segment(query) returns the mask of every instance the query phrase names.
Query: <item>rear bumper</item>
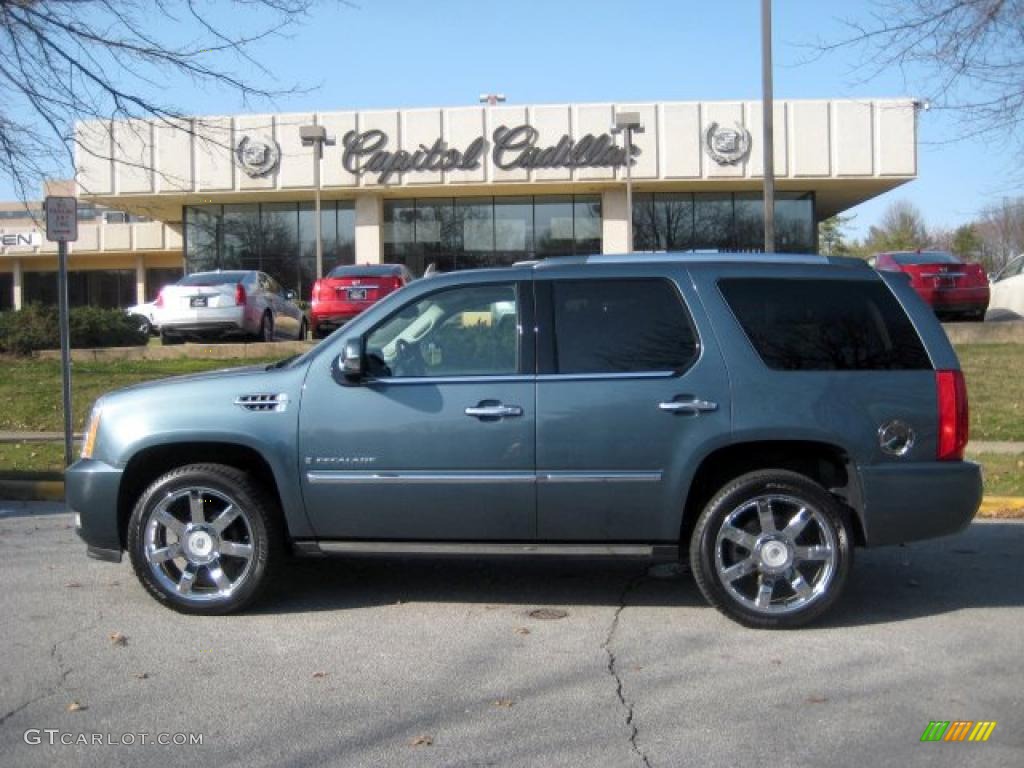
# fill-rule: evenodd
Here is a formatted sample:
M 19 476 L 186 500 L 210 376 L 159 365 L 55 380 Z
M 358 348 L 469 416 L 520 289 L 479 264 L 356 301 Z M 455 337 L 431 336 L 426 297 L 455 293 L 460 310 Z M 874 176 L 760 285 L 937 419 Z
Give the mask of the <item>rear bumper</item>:
M 121 558 L 122 546 L 118 522 L 118 495 L 122 474 L 121 470 L 96 460 L 83 459 L 70 466 L 65 473 L 65 496 L 69 511 L 76 515 L 76 532 L 87 545 L 87 555 L 97 559 L 119 562 Z
M 935 289 L 917 289 L 920 296 L 937 311 L 958 311 L 985 310 L 989 304 L 990 292 L 987 286 L 973 288 Z
M 166 312 L 161 318 L 161 330 L 166 331 L 183 333 L 222 332 L 237 332 L 246 330 L 245 324 L 246 316 L 244 307 L 231 307 L 227 308 L 214 308 L 186 311 L 176 311 L 172 314 Z
M 908 464 L 888 464 L 859 467 L 862 494 L 861 517 L 867 546 L 895 544 L 938 537 L 956 533 L 966 527 L 975 516 L 982 500 L 982 480 L 981 467 L 971 462 L 929 462 Z
M 318 329 L 337 328 L 352 320 L 369 307 L 365 307 L 340 309 L 336 308 L 325 308 L 327 309 L 316 308 L 312 309 L 310 314 L 311 324 L 313 328 Z

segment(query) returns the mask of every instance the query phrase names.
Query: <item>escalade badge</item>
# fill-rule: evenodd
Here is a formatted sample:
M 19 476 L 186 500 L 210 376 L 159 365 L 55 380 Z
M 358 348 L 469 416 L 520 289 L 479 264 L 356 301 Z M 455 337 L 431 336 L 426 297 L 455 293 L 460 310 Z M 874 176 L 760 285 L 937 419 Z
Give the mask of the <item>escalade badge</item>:
M 746 159 L 751 147 L 751 135 L 749 131 L 737 122 L 734 128 L 723 128 L 716 122 L 712 122 L 706 129 L 704 135 L 705 149 L 708 155 L 720 165 L 734 165 Z

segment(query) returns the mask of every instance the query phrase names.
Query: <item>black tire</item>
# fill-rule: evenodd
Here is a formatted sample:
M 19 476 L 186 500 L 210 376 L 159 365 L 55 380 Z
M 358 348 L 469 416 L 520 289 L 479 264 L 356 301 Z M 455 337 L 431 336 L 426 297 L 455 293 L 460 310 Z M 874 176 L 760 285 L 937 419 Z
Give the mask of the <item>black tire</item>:
M 152 325 L 148 318 L 142 315 L 136 314 L 132 314 L 130 318 L 137 328 L 139 332 L 149 336 L 152 332 Z
M 162 345 L 168 346 L 173 345 L 181 345 L 184 341 L 183 337 L 171 334 L 161 330 L 160 335 Z
M 301 341 L 305 341 L 307 339 L 308 331 L 307 321 L 303 318 L 300 323 L 299 331 L 298 335 L 297 340 Z
M 259 340 L 263 342 L 274 342 L 274 322 L 272 314 L 269 312 L 265 312 L 262 318 L 259 333 Z
M 179 612 L 204 615 L 219 615 L 238 611 L 254 602 L 274 580 L 274 575 L 284 558 L 284 533 L 277 501 L 246 473 L 236 468 L 217 464 L 193 464 L 174 469 L 153 482 L 138 499 L 128 524 L 127 547 L 135 573 L 144 588 L 159 602 Z M 174 547 L 179 556 L 157 562 Z M 200 524 L 192 510 L 193 499 L 198 499 Z M 175 527 L 163 523 L 172 517 L 182 534 L 174 534 Z M 219 520 L 230 516 L 232 521 L 218 531 Z M 230 506 L 228 515 L 220 516 Z
M 739 476 L 721 489 L 703 509 L 690 542 L 690 564 L 700 590 L 709 603 L 725 615 L 748 627 L 761 629 L 798 627 L 818 618 L 836 601 L 844 588 L 854 556 L 850 528 L 842 507 L 824 488 L 803 475 L 785 470 L 762 470 Z M 787 523 L 795 522 L 808 518 L 801 529 L 787 527 Z M 769 522 L 760 517 L 766 505 Z M 767 590 L 762 602 L 760 590 Z M 791 509 L 802 510 L 790 515 Z
M 327 334 L 322 330 L 318 327 L 314 327 L 312 333 L 312 338 L 315 340 L 321 340 L 325 338 Z

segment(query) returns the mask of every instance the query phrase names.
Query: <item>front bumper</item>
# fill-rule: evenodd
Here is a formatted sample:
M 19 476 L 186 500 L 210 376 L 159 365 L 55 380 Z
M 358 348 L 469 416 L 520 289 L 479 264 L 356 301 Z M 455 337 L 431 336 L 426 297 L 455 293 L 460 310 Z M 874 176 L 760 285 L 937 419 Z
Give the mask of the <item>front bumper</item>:
M 122 547 L 118 517 L 118 496 L 122 474 L 121 470 L 96 460 L 82 458 L 65 471 L 65 496 L 69 511 L 76 515 L 76 532 L 87 545 L 87 554 L 93 558 L 117 562 L 121 560 Z
M 896 463 L 858 467 L 862 492 L 861 516 L 866 544 L 872 546 L 896 544 L 954 534 L 967 526 L 976 514 L 982 500 L 982 481 L 981 466 L 971 462 Z

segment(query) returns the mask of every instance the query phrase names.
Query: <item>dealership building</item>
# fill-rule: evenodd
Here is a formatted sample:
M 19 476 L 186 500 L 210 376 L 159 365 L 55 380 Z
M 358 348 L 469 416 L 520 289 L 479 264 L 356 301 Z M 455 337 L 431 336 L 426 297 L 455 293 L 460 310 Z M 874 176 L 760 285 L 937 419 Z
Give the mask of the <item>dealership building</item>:
M 319 183 L 323 272 L 343 263 L 403 263 L 418 275 L 431 263 L 440 271 L 498 265 L 558 255 L 624 252 L 627 248 L 626 163 L 631 165 L 634 251 L 761 251 L 763 244 L 761 102 L 720 101 L 512 106 L 508 105 L 195 118 L 183 123 L 149 122 L 81 123 L 77 130 L 77 175 L 71 190 L 80 198 L 79 240 L 70 247 L 71 303 L 121 306 L 150 298 L 184 271 L 248 268 L 265 270 L 306 299 L 317 272 L 315 240 L 316 179 Z M 817 222 L 917 177 L 917 103 L 908 99 L 775 101 L 776 250 L 788 252 L 817 252 Z M 47 242 L 22 206 L 0 205 L 0 309 L 55 300 L 56 244 Z M 638 113 L 642 127 L 629 146 L 610 126 L 622 112 Z M 328 138 L 318 169 L 314 147 L 301 142 L 300 127 L 322 125 Z

